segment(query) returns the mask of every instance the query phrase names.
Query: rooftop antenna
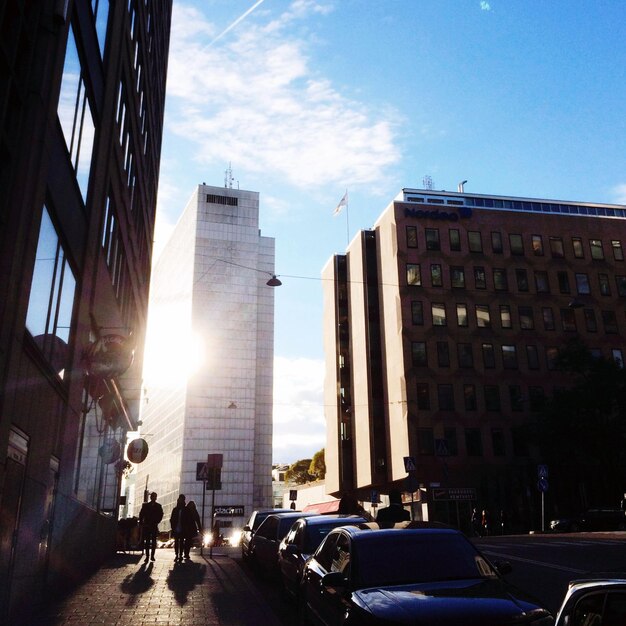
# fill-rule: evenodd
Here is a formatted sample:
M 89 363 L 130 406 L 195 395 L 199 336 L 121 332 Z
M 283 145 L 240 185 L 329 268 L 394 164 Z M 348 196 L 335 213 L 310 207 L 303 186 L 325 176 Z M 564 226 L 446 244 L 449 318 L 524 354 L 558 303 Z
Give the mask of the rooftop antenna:
M 224 184 L 225 188 L 231 188 L 232 190 L 233 184 L 233 180 L 231 162 L 229 162 L 229 166 L 225 172 L 225 177 Z
M 433 181 L 431 176 L 429 175 L 425 175 L 422 180 L 423 186 L 424 189 L 431 190 L 433 189 Z
M 458 193 L 464 193 L 464 185 L 469 181 L 465 180 L 458 183 Z

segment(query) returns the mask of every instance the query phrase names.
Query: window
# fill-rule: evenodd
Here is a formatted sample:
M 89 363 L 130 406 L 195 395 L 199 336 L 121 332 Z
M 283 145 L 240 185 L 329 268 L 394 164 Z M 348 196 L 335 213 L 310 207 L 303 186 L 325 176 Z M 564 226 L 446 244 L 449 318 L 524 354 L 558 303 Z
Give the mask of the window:
M 548 275 L 546 271 L 535 271 L 535 284 L 537 293 L 549 293 L 550 290 L 549 287 Z
M 493 231 L 491 233 L 491 239 L 492 249 L 493 253 L 497 254 L 501 254 L 503 251 L 503 245 L 501 232 Z
M 491 369 L 495 368 L 495 354 L 493 344 L 487 343 L 483 343 L 482 346 L 483 362 L 485 369 Z
M 491 328 L 490 311 L 488 305 L 476 305 L 475 309 L 476 315 L 477 327 L 482 328 Z
M 546 347 L 546 361 L 548 370 L 552 371 L 556 369 L 559 352 L 558 353 L 558 348 L 554 347 Z
M 417 227 L 413 226 L 406 226 L 406 234 L 407 248 L 418 248 Z
M 606 310 L 601 312 L 605 333 L 608 334 L 618 334 L 618 329 L 615 311 L 610 310 Z
M 475 385 L 471 384 L 466 384 L 463 389 L 464 393 L 464 406 L 466 411 L 477 411 L 477 402 Z
M 461 251 L 461 246 L 460 233 L 458 229 L 449 229 L 449 242 L 451 251 Z
M 532 235 L 531 239 L 532 245 L 533 255 L 538 256 L 543 256 L 544 252 L 542 237 L 539 235 Z
M 468 240 L 469 248 L 470 252 L 478 253 L 482 253 L 483 249 L 482 248 L 482 244 L 481 233 L 478 231 L 468 231 Z
M 532 345 L 526 345 L 526 352 L 528 365 L 528 369 L 533 370 L 539 370 L 539 364 L 538 351 L 536 346 Z
M 500 411 L 501 407 L 499 390 L 498 386 L 494 385 L 487 385 L 484 387 L 485 403 L 485 407 L 487 411 Z
M 493 428 L 492 431 L 492 447 L 494 456 L 505 456 L 505 443 L 503 430 L 499 428 Z
M 87 94 L 77 47 L 72 27 L 69 32 L 57 112 L 76 178 L 84 202 L 86 202 L 91 165 L 91 161 L 95 131 L 95 126 Z
M 509 385 L 509 393 L 511 408 L 512 411 L 518 412 L 523 411 L 523 400 L 521 387 L 518 385 Z
M 413 366 L 427 366 L 427 359 L 426 342 L 412 342 L 412 362 Z
M 520 328 L 523 330 L 530 330 L 534 329 L 534 318 L 533 311 L 532 307 L 520 306 L 518 308 Z
M 453 411 L 454 407 L 453 386 L 450 384 L 438 384 L 438 395 L 439 409 L 442 411 Z
M 459 327 L 467 327 L 468 323 L 467 306 L 464 304 L 456 304 L 457 318 L 457 323 Z
M 444 303 L 432 303 L 431 307 L 432 315 L 432 322 L 434 326 L 446 326 L 447 322 L 446 317 L 446 311 Z
M 524 253 L 523 240 L 521 234 L 509 234 L 509 243 L 512 255 L 523 255 Z
M 597 332 L 597 322 L 594 310 L 590 308 L 584 308 L 584 315 L 586 330 L 589 332 Z
M 67 348 L 72 320 L 76 287 L 76 281 L 46 206 L 43 210 L 27 312 L 26 327 L 45 358 L 59 376 L 63 378 L 69 352 Z
M 548 307 L 544 307 L 542 310 L 543 321 L 544 325 L 544 329 L 549 331 L 551 330 L 555 330 L 555 323 L 554 316 L 552 308 Z
M 565 271 L 557 271 L 557 280 L 559 288 L 560 293 L 565 294 L 570 294 L 570 287 L 568 273 Z
M 109 0 L 92 0 L 92 9 L 94 14 L 97 37 L 99 45 L 101 58 L 104 58 L 104 53 L 109 7 Z
M 501 327 L 504 329 L 512 329 L 512 323 L 510 307 L 509 305 L 500 305 L 500 315 Z
M 614 259 L 617 261 L 624 261 L 624 256 L 621 241 L 617 240 L 611 240 L 611 245 L 613 252 Z
M 615 278 L 616 282 L 617 290 L 619 296 L 621 297 L 625 297 L 626 295 L 626 276 L 621 275 L 617 275 Z
M 604 296 L 611 296 L 611 291 L 609 283 L 609 278 L 608 274 L 599 274 L 598 276 L 600 293 Z
M 584 258 L 584 249 L 582 239 L 578 237 L 572 237 L 572 245 L 575 258 Z
M 529 386 L 529 402 L 530 410 L 534 412 L 541 411 L 545 403 L 545 396 L 543 388 L 538 386 Z
M 468 456 L 473 456 L 475 457 L 482 456 L 482 447 L 481 434 L 480 429 L 476 428 L 469 428 L 465 430 L 466 451 Z
M 578 295 L 585 295 L 590 294 L 590 285 L 588 275 L 581 273 L 575 274 L 577 290 Z
M 494 268 L 493 271 L 494 289 L 497 291 L 508 291 L 508 284 L 506 270 L 502 268 Z
M 440 264 L 431 264 L 431 281 L 432 287 L 443 287 L 442 273 L 442 269 Z
M 418 450 L 419 455 L 425 455 L 430 456 L 434 455 L 434 437 L 432 428 L 417 428 Z
M 612 358 L 615 362 L 620 368 L 623 368 L 624 364 L 623 357 L 623 353 L 621 349 L 612 349 Z
M 449 347 L 448 342 L 437 342 L 437 347 L 438 367 L 450 367 L 450 360 Z
M 503 365 L 504 369 L 517 369 L 518 367 L 516 348 L 514 345 L 502 345 L 502 353 Z
M 424 325 L 423 307 L 423 303 L 420 301 L 412 301 L 411 305 L 412 325 Z
M 421 273 L 419 264 L 407 264 L 406 268 L 407 280 L 407 285 L 421 286 Z
M 486 289 L 486 273 L 484 267 L 474 267 L 474 273 L 475 289 Z
M 465 276 L 463 267 L 451 267 L 451 284 L 452 288 L 465 288 Z
M 427 250 L 432 251 L 436 251 L 440 250 L 439 229 L 426 228 L 425 231 L 426 242 L 426 246 Z
M 589 240 L 591 256 L 592 259 L 597 260 L 603 260 L 604 256 L 602 244 L 602 240 L 593 239 Z
M 550 246 L 551 254 L 553 258 L 564 258 L 564 250 L 563 241 L 561 237 L 550 237 L 549 242 L 550 240 Z
M 473 368 L 473 356 L 472 345 L 469 343 L 459 343 L 457 347 L 458 361 L 460 368 Z
M 525 292 L 529 291 L 529 284 L 527 270 L 518 268 L 519 269 L 515 269 L 515 273 L 518 291 Z
M 429 387 L 428 383 L 417 383 L 417 403 L 418 409 L 423 410 L 430 410 L 431 406 L 430 399 Z
M 458 456 L 458 446 L 456 429 L 451 427 L 449 428 L 444 428 L 444 438 L 446 441 L 448 451 L 450 456 Z

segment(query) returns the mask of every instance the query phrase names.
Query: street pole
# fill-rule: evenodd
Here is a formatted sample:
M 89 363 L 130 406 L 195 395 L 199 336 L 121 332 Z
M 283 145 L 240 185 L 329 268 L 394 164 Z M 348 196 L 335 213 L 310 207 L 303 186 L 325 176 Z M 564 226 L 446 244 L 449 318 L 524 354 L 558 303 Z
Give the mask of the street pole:
M 211 516 L 211 538 L 209 550 L 209 558 L 212 558 L 212 554 L 213 546 L 215 539 L 214 527 L 215 521 L 214 517 L 215 507 L 215 494 L 216 472 L 216 468 L 212 466 L 212 493 Z
M 203 487 L 202 510 L 202 522 L 201 527 L 202 525 L 201 531 L 204 535 L 205 523 L 205 505 L 206 483 L 206 478 L 203 481 Z M 203 550 L 204 536 L 201 536 L 201 540 L 200 555 L 203 556 Z

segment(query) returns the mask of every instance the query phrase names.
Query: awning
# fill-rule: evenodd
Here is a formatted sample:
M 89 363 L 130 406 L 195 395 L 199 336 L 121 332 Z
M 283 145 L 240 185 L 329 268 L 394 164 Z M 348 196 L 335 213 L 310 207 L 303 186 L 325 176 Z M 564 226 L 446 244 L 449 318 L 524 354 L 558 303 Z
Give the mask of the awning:
M 311 504 L 304 507 L 302 511 L 305 512 L 322 514 L 337 513 L 339 508 L 340 500 L 334 500 L 332 501 L 324 502 L 315 504 Z

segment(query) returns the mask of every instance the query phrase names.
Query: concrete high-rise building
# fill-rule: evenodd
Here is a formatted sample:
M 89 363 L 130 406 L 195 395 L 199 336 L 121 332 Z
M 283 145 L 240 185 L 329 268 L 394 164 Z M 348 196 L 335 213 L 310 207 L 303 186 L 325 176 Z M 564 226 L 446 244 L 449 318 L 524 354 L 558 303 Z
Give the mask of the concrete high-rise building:
M 181 492 L 195 501 L 199 511 L 205 498 L 205 526 L 210 528 L 212 491 L 203 492 L 203 481 L 197 480 L 197 468 L 211 454 L 222 454 L 221 487 L 215 492 L 216 524 L 222 528 L 240 527 L 253 509 L 271 506 L 274 288 L 267 283 L 274 273 L 274 239 L 262 236 L 259 230 L 259 193 L 202 184 L 195 190 L 153 270 L 151 290 L 145 377 L 146 393 L 141 419 L 141 432 L 150 447 L 147 459 L 137 468 L 135 509 L 139 507 L 144 488 L 158 493 L 167 515 Z M 199 358 L 198 368 L 187 376 L 192 361 Z M 156 367 L 164 356 L 166 368 Z
M 156 199 L 159 172 L 172 1 L 45 0 L 0 2 L 0 206 L 0 623 L 30 623 L 29 614 L 45 598 L 84 579 L 115 551 L 125 433 L 137 429 Z
M 537 527 L 541 496 L 538 486 L 538 467 L 544 463 L 527 429 L 541 409 L 543 399 L 571 381 L 554 366 L 558 350 L 574 337 L 596 354 L 623 364 L 626 347 L 626 261 L 626 206 L 612 205 L 427 190 L 405 189 L 385 209 L 371 230 L 362 231 L 352 240 L 345 255 L 335 255 L 324 269 L 326 382 L 325 387 L 327 492 L 337 495 L 349 490 L 368 501 L 372 490 L 382 493 L 398 488 L 413 493 L 415 515 L 467 527 L 472 506 L 507 512 L 509 525 L 522 529 Z M 595 503 L 618 503 L 622 492 L 607 494 L 608 477 L 585 475 L 574 468 L 551 468 L 549 498 L 582 508 Z

